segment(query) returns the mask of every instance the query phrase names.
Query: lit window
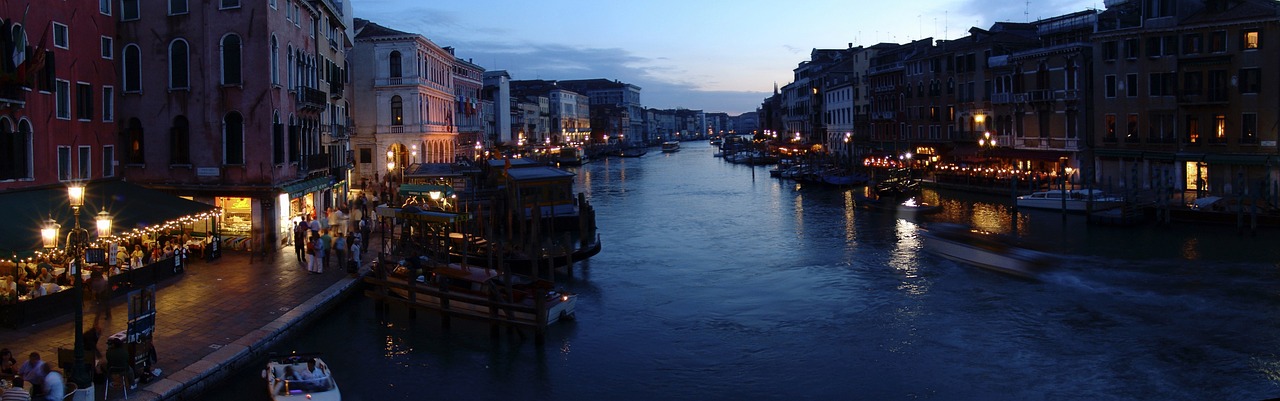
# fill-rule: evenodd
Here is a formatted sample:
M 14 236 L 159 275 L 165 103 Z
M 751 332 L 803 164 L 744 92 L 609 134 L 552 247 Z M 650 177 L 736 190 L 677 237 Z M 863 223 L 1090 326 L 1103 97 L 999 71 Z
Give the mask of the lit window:
M 1258 49 L 1260 46 L 1260 32 L 1256 30 L 1252 30 L 1244 32 L 1243 43 L 1243 49 Z

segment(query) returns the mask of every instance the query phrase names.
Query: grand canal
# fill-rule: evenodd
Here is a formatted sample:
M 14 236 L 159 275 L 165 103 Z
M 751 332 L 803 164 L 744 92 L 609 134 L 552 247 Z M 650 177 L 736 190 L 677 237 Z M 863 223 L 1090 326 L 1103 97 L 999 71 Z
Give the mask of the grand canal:
M 596 208 L 605 251 L 576 267 L 574 277 L 561 279 L 568 290 L 581 294 L 576 321 L 551 327 L 545 345 L 507 333 L 493 340 L 486 325 L 457 320 L 445 331 L 434 314 L 394 308 L 382 315 L 364 296 L 353 296 L 281 350 L 324 351 L 347 400 L 493 399 L 550 400 L 649 399 L 871 399 L 1003 400 L 1260 399 L 1280 396 L 1280 234 L 1274 229 L 1242 234 L 1233 228 L 1179 225 L 1120 228 L 1089 226 L 1078 216 L 1029 211 L 1012 218 L 1002 197 L 927 190 L 925 199 L 945 205 L 944 213 L 915 221 L 853 208 L 853 191 L 804 187 L 770 178 L 766 168 L 732 165 L 714 157 L 706 143 L 687 143 L 680 153 L 595 161 L 577 169 L 579 186 Z M 1061 266 L 1034 282 L 971 268 L 922 252 L 919 230 L 937 221 L 962 222 L 1028 239 L 1061 254 Z M 245 372 L 202 398 L 210 400 L 269 399 L 257 370 Z

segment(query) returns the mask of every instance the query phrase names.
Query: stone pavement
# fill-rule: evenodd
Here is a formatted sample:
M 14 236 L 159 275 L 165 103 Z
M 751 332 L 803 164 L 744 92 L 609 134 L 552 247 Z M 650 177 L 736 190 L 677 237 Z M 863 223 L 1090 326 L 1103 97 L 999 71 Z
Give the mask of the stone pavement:
M 329 266 L 323 274 L 309 274 L 296 259 L 293 246 L 287 246 L 265 256 L 250 257 L 248 253 L 224 252 L 220 259 L 209 262 L 192 258 L 184 273 L 162 281 L 157 285 L 156 326 L 153 340 L 158 358 L 157 366 L 164 371 L 160 378 L 130 391 L 129 399 L 151 400 L 189 398 L 226 376 L 249 367 L 244 366 L 300 324 L 320 315 L 344 296 L 357 289 L 359 281 L 346 273 L 345 267 Z M 39 352 L 44 360 L 55 363 L 58 347 L 70 349 L 73 342 L 73 311 L 68 310 L 65 315 L 38 324 L 11 329 L 0 329 L 0 347 L 9 347 L 21 364 L 31 351 Z M 126 298 L 121 296 L 112 301 L 112 320 L 102 320 L 103 336 L 98 346 L 105 351 L 106 336 L 125 329 L 128 315 Z M 363 259 L 361 273 L 367 271 L 369 261 L 374 260 L 382 241 L 373 239 Z M 94 315 L 91 307 L 86 307 L 85 328 L 93 326 Z M 118 388 L 110 390 L 109 399 L 120 399 L 122 394 Z M 100 401 L 107 386 L 99 383 L 95 387 Z

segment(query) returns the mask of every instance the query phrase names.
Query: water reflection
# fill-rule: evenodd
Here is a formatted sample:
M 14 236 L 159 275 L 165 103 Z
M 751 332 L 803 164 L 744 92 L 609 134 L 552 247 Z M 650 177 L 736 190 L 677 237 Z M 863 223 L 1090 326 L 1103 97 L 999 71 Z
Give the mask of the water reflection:
M 1200 258 L 1199 251 L 1199 242 L 1198 238 L 1186 238 L 1181 245 L 1181 254 L 1184 260 L 1196 260 Z

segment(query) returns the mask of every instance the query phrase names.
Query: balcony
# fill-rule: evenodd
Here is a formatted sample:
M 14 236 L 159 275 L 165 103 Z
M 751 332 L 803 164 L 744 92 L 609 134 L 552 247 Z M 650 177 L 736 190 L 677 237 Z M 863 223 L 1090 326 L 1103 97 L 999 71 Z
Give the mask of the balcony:
M 329 94 L 330 98 L 335 100 L 343 98 L 344 94 L 344 88 L 342 84 L 331 83 L 329 86 Z
M 329 155 L 325 154 L 314 154 L 312 155 L 304 155 L 301 161 L 300 170 L 307 172 L 322 171 L 326 171 L 331 168 L 331 165 Z
M 23 90 L 21 84 L 10 84 L 0 87 L 0 109 L 7 108 L 12 108 L 16 109 L 24 107 L 26 98 L 27 91 Z
M 1033 102 L 1047 102 L 1055 100 L 1053 90 L 1034 90 L 1028 92 L 1027 95 L 1028 101 Z
M 401 86 L 416 86 L 422 83 L 421 79 L 417 77 L 393 77 L 391 78 L 383 78 L 375 79 L 374 87 Z
M 1013 98 L 1012 94 L 1008 93 L 993 93 L 990 97 L 990 102 L 993 104 L 1004 104 L 1011 103 Z
M 1214 89 L 1201 93 L 1184 93 L 1177 96 L 1179 105 L 1224 105 L 1228 104 L 1229 97 L 1226 90 L 1222 89 Z
M 324 92 L 317 89 L 299 85 L 296 90 L 297 98 L 297 106 L 304 110 L 319 111 L 326 109 L 327 104 L 327 98 Z

